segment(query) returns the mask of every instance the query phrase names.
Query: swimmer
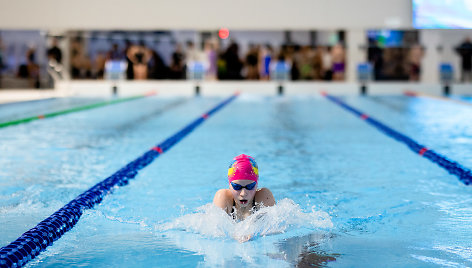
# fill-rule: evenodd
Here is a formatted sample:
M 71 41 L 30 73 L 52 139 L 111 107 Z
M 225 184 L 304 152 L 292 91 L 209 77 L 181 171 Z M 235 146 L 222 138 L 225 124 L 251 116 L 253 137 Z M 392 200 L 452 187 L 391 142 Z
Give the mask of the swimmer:
M 270 190 L 266 188 L 257 189 L 258 181 L 258 167 L 254 159 L 247 155 L 242 154 L 234 158 L 228 170 L 229 189 L 221 189 L 216 192 L 213 202 L 216 206 L 221 208 L 227 213 L 237 220 L 243 220 L 263 206 L 271 206 L 275 205 L 275 200 Z

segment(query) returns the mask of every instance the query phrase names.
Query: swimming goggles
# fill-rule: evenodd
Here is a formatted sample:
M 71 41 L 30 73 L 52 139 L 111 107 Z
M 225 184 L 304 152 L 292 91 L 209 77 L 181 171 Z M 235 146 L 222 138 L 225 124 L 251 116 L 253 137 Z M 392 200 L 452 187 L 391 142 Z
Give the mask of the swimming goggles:
M 248 190 L 253 190 L 255 187 L 257 183 L 255 180 L 254 182 L 247 185 L 243 186 L 242 185 L 231 182 L 231 184 L 234 190 L 238 191 L 243 189 L 244 188 Z

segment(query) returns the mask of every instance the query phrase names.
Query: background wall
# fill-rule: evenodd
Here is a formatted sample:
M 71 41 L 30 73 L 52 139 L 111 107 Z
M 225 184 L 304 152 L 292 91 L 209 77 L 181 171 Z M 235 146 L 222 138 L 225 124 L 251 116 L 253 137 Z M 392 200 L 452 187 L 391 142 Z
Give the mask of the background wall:
M 0 28 L 27 29 L 123 29 L 184 29 L 203 30 L 224 27 L 247 30 L 252 29 L 259 29 L 263 30 L 272 29 L 289 29 L 300 30 L 304 29 L 363 28 L 407 28 L 411 27 L 411 0 L 290 0 L 241 0 L 237 1 L 223 0 L 201 0 L 197 1 L 179 0 L 170 1 L 166 0 L 83 0 L 79 1 L 67 0 L 43 0 L 39 1 L 31 0 L 0 0 Z

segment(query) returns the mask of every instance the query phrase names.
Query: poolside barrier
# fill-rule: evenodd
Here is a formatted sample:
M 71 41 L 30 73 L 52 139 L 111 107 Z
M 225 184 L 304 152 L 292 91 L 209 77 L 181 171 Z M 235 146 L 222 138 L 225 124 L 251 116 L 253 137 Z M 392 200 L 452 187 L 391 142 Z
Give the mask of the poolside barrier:
M 320 93 L 328 99 L 354 114 L 360 117 L 360 118 L 392 138 L 407 145 L 412 151 L 424 157 L 437 164 L 448 171 L 449 173 L 458 177 L 460 181 L 467 185 L 472 184 L 472 171 L 458 163 L 449 159 L 446 157 L 420 144 L 407 136 L 396 131 L 364 113 L 350 106 L 339 99 L 324 92 Z
M 156 92 L 150 92 L 145 94 L 141 95 L 124 98 L 116 99 L 113 100 L 100 102 L 72 108 L 60 111 L 24 118 L 11 121 L 0 123 L 0 128 L 25 123 L 36 120 L 48 118 L 66 114 L 81 111 L 100 107 L 123 102 L 139 99 L 150 96 L 156 95 Z
M 223 101 L 213 108 L 196 119 L 178 132 L 152 148 L 142 155 L 119 170 L 115 173 L 78 196 L 63 207 L 41 222 L 33 228 L 23 234 L 17 239 L 5 247 L 0 248 L 0 267 L 21 267 L 40 253 L 74 226 L 82 215 L 85 210 L 91 208 L 102 201 L 104 197 L 113 191 L 114 187 L 127 185 L 138 173 L 138 171 L 149 165 L 152 161 L 165 152 L 181 140 L 207 119 L 214 113 L 235 99 L 240 93 L 237 93 Z

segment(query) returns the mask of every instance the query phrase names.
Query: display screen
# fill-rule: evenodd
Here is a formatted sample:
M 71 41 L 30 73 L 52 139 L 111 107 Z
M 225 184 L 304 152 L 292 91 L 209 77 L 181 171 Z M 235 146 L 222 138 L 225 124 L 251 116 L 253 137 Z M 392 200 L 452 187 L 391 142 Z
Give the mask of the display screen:
M 413 27 L 421 29 L 472 29 L 472 0 L 412 0 L 413 22 Z
M 369 42 L 370 43 L 374 41 L 376 42 L 378 46 L 383 47 L 398 47 L 403 45 L 403 37 L 404 31 L 396 30 L 367 30 L 367 35 Z

